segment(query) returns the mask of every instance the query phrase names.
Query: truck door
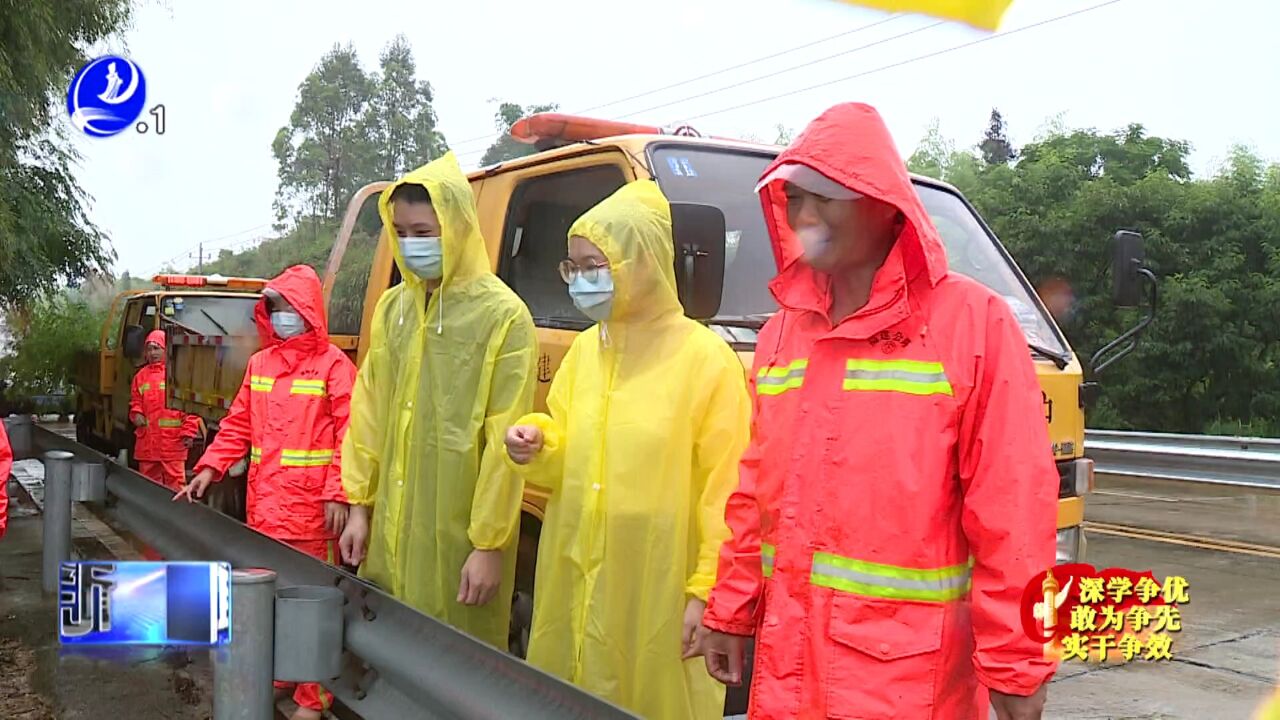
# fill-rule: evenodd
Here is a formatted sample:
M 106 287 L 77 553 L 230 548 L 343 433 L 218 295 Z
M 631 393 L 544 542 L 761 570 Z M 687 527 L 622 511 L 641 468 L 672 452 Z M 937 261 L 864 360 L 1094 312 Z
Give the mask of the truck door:
M 611 151 L 522 168 L 510 173 L 511 192 L 505 209 L 497 267 L 499 275 L 527 304 L 537 326 L 540 351 L 535 406 L 545 411 L 545 399 L 553 376 L 574 337 L 593 323 L 573 306 L 557 266 L 566 257 L 567 232 L 576 219 L 635 176 L 622 152 Z
M 156 306 L 154 296 L 145 296 L 129 300 L 126 305 L 121 330 L 121 339 L 118 349 L 115 378 L 112 389 L 111 412 L 113 436 L 117 438 L 116 447 L 132 447 L 132 426 L 129 421 L 128 414 L 132 378 L 142 363 L 141 342 L 129 342 L 130 336 L 139 334 L 143 337 L 155 327 Z

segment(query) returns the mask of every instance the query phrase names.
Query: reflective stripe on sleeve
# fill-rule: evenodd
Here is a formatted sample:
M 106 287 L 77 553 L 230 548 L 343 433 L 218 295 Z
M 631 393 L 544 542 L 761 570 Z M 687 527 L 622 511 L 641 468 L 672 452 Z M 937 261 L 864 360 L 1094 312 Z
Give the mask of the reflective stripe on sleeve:
M 842 388 L 847 391 L 879 391 L 896 392 L 915 395 L 952 395 L 953 391 L 941 362 L 907 360 L 848 359 Z
M 765 578 L 770 577 L 773 573 L 776 549 L 773 545 L 766 543 L 762 543 L 760 553 L 761 557 L 762 573 Z
M 250 377 L 251 391 L 271 392 L 274 386 L 275 378 L 271 377 L 259 376 L 255 375 Z

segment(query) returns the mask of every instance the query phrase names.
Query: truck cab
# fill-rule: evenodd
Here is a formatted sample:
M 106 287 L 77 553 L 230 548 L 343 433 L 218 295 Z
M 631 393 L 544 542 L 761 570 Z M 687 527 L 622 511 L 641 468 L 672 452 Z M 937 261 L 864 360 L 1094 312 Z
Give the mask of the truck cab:
M 101 331 L 98 351 L 78 358 L 76 374 L 77 393 L 76 420 L 77 441 L 105 453 L 116 455 L 124 449 L 132 459 L 135 435 L 128 414 L 132 378 L 143 363 L 142 352 L 146 335 L 154 329 L 163 329 L 171 338 L 175 331 L 236 335 L 253 329 L 252 306 L 265 282 L 257 279 L 206 277 L 182 275 L 156 275 L 153 289 L 125 291 L 115 297 Z M 223 363 L 228 374 L 237 372 L 229 363 Z

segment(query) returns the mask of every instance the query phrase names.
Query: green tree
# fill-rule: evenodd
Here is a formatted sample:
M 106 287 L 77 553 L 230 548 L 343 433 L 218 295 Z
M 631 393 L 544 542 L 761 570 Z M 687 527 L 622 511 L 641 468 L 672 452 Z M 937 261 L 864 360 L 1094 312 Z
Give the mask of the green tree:
M 429 82 L 417 80 L 415 63 L 410 45 L 404 36 L 400 35 L 385 48 L 380 58 L 380 72 L 374 74 L 371 81 L 374 89 L 366 110 L 363 123 L 364 135 L 371 145 L 373 156 L 373 169 L 379 179 L 393 179 L 444 154 L 447 150 L 445 139 L 437 129 L 436 115 L 432 106 L 433 92 Z
M 1007 136 L 1005 121 L 998 109 L 993 108 L 989 120 L 989 125 L 983 139 L 978 146 L 986 165 L 1004 165 L 1016 158 L 1017 153 Z
M 76 181 L 73 168 L 78 157 L 66 142 L 66 129 L 60 97 L 77 68 L 87 60 L 86 49 L 124 29 L 133 10 L 130 0 L 0 0 L 0 265 L 0 305 L 12 307 L 56 288 L 59 283 L 76 281 L 109 264 L 111 256 L 102 233 L 89 221 L 85 211 L 86 195 Z
M 500 134 L 499 138 L 486 150 L 480 162 L 482 167 L 533 154 L 538 151 L 533 145 L 519 142 L 510 136 L 511 127 L 523 117 L 544 112 L 553 112 L 559 108 L 556 104 L 533 105 L 524 107 L 514 103 L 502 102 L 495 113 L 495 126 Z
M 360 66 L 354 47 L 349 44 L 345 47 L 336 45 L 321 60 L 300 86 L 298 98 L 288 124 L 278 131 L 272 147 L 278 166 L 279 184 L 276 201 L 277 218 L 281 221 L 292 218 L 295 222 L 303 217 L 334 219 L 340 215 L 347 200 L 366 177 L 372 143 L 363 122 L 375 87 L 374 81 Z
M 948 153 L 946 139 L 928 135 L 913 158 L 913 169 L 927 168 L 965 191 L 1035 285 L 1065 277 L 1076 295 L 1075 312 L 1058 321 L 1083 360 L 1134 322 L 1135 311 L 1114 308 L 1110 298 L 1109 240 L 1116 229 L 1138 230 L 1146 237 L 1148 263 L 1161 278 L 1161 306 L 1155 322 L 1133 355 L 1108 369 L 1103 378 L 1104 398 L 1089 418 L 1090 426 L 1181 432 L 1280 433 L 1280 175 L 1280 166 L 1267 164 L 1246 148 L 1236 148 L 1219 172 L 1202 180 L 1193 178 L 1186 160 L 1190 148 L 1187 142 L 1149 135 L 1140 124 L 1109 133 L 1052 126 L 1011 164 L 988 164 L 973 153 Z

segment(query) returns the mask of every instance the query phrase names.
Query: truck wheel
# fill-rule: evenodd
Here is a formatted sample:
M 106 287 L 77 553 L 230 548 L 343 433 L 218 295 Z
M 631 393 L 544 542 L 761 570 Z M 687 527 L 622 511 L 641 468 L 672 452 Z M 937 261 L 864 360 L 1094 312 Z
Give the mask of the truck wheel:
M 540 523 L 533 517 L 524 514 L 522 518 L 521 534 L 518 543 L 515 586 L 513 594 L 509 634 L 509 651 L 521 659 L 527 658 L 532 621 L 535 577 Z

